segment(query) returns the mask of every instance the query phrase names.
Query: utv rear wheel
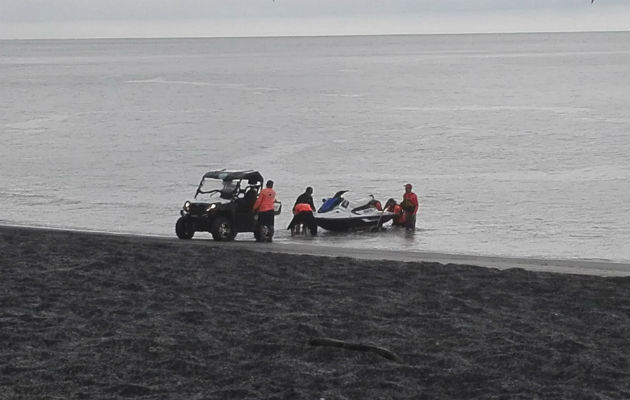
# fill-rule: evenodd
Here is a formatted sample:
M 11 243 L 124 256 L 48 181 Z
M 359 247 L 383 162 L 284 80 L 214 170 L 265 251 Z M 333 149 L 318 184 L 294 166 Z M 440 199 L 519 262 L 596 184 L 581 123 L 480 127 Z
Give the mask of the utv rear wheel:
M 177 220 L 175 228 L 176 234 L 179 239 L 190 239 L 194 236 L 195 230 L 193 221 L 189 218 L 185 217 L 181 217 Z
M 229 241 L 233 240 L 236 235 L 233 231 L 232 223 L 228 218 L 224 217 L 217 217 L 212 224 L 210 232 L 212 235 L 214 240 L 219 241 Z

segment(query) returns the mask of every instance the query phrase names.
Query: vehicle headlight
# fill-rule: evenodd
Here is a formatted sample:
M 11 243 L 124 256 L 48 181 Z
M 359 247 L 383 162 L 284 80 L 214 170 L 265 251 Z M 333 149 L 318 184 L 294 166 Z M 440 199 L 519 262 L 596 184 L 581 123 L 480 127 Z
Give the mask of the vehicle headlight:
M 211 204 L 207 207 L 206 211 L 209 212 L 217 207 L 217 205 L 215 204 Z
M 190 201 L 186 201 L 184 204 L 183 208 L 185 211 L 189 211 L 190 209 L 190 205 L 191 205 Z

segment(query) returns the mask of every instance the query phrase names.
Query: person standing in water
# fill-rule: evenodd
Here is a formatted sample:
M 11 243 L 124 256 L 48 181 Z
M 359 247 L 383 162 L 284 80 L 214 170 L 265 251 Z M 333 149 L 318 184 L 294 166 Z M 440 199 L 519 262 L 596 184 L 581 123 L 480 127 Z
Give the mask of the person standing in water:
M 258 223 L 260 227 L 265 227 L 270 230 L 269 240 L 270 242 L 273 235 L 275 213 L 274 215 L 274 206 L 276 195 L 276 193 L 273 189 L 274 182 L 271 180 L 267 180 L 265 188 L 261 190 L 253 207 L 253 211 L 258 213 Z
M 416 219 L 416 215 L 419 207 L 419 203 L 416 194 L 412 192 L 412 185 L 408 183 L 404 185 L 405 189 L 405 193 L 403 195 L 403 200 L 400 205 L 404 212 L 404 225 L 407 232 L 411 232 L 415 231 Z

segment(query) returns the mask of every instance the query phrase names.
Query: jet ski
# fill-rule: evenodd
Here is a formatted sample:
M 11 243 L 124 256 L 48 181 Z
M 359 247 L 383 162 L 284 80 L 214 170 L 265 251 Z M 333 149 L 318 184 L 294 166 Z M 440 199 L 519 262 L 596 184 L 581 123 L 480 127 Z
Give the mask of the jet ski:
M 369 229 L 376 229 L 382 224 L 391 220 L 394 216 L 393 212 L 379 211 L 376 207 L 376 201 L 371 194 L 368 199 L 358 200 L 352 200 L 346 194 L 347 190 L 337 192 L 333 197 L 324 200 L 323 204 L 314 215 L 316 221 L 318 226 L 326 230 L 340 232 Z

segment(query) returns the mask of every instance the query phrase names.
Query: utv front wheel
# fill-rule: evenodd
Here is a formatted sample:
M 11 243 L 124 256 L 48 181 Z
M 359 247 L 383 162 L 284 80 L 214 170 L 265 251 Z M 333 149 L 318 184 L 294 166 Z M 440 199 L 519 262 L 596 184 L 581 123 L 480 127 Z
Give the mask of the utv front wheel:
M 219 241 L 230 241 L 234 239 L 235 235 L 233 231 L 232 224 L 228 218 L 222 217 L 217 217 L 212 224 L 210 232 L 212 235 L 214 240 Z
M 193 221 L 189 218 L 185 217 L 181 217 L 177 220 L 175 228 L 176 234 L 179 239 L 190 239 L 194 236 L 195 230 Z

